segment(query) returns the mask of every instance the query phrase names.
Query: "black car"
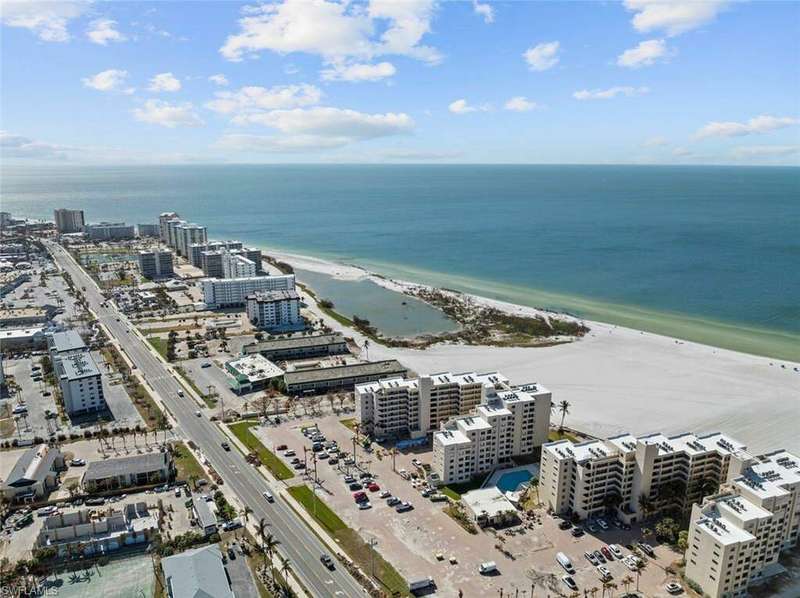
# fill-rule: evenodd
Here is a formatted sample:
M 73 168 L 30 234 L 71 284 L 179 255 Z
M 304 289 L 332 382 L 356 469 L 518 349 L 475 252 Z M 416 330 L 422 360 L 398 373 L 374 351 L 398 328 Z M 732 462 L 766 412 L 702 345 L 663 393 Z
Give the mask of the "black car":
M 573 528 L 571 533 L 573 537 L 579 537 L 583 535 L 584 535 L 584 531 L 582 527 L 578 526 L 574 528 Z
M 235 560 L 236 558 L 236 554 L 233 548 L 229 547 L 227 550 L 228 558 L 231 560 Z
M 320 559 L 324 566 L 328 568 L 329 570 L 333 570 L 335 567 L 334 561 L 333 560 L 330 556 L 326 554 L 322 554 L 320 558 Z
M 357 482 L 354 482 L 349 485 L 349 489 L 352 491 L 362 490 L 363 488 L 362 484 L 361 484 Z
M 564 530 L 570 529 L 572 526 L 571 522 L 570 522 L 566 520 L 562 520 L 559 524 L 559 529 Z
M 222 448 L 226 451 L 230 451 L 230 445 L 226 442 L 222 442 L 221 444 Z

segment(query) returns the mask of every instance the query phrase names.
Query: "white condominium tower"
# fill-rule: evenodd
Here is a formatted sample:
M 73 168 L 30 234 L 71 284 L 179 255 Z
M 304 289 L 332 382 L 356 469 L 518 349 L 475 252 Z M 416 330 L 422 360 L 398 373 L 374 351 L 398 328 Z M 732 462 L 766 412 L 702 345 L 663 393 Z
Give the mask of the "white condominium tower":
M 470 373 L 455 374 L 443 372 L 412 380 L 392 379 L 372 383 L 355 385 L 356 417 L 362 428 L 378 438 L 393 437 L 399 438 L 424 436 L 437 429 L 444 422 L 454 416 L 467 414 L 484 401 L 488 391 L 493 393 L 496 388 L 508 388 L 508 379 L 496 372 L 482 374 Z
M 510 462 L 512 457 L 529 456 L 547 440 L 548 436 L 551 406 L 551 393 L 541 385 L 530 384 L 522 387 L 488 393 L 484 402 L 476 407 L 471 414 L 456 417 L 443 424 L 441 430 L 434 433 L 433 442 L 432 468 L 444 484 L 467 482 L 476 476 L 490 471 L 499 465 Z
M 706 499 L 702 505 L 694 505 L 691 516 L 686 561 L 685 576 L 701 587 L 703 594 L 715 598 L 736 598 L 746 596 L 749 585 L 785 570 L 777 561 L 781 551 L 796 546 L 800 527 L 800 458 L 783 450 L 754 458 L 745 453 L 732 463 L 727 482 L 717 494 Z
M 667 506 L 686 507 L 716 489 L 726 478 L 732 457 L 745 450 L 744 445 L 720 433 L 699 436 L 689 433 L 668 437 L 658 433 L 636 438 L 629 434 L 577 443 L 566 440 L 547 443 L 542 448 L 539 482 L 539 493 L 543 502 L 557 514 L 573 513 L 582 519 L 600 515 L 609 509 L 615 510 L 618 517 L 628 523 L 640 520 L 644 511 L 656 511 Z

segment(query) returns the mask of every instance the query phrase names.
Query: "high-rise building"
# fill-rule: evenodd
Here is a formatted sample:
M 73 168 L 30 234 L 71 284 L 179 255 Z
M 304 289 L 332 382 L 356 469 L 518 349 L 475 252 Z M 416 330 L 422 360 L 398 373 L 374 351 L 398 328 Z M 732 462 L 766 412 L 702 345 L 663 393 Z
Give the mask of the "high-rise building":
M 641 520 L 645 509 L 655 512 L 668 506 L 686 509 L 726 479 L 731 460 L 746 447 L 719 432 L 700 436 L 688 433 L 668 437 L 659 433 L 638 437 L 623 433 L 605 440 L 595 439 L 578 443 L 566 440 L 547 443 L 542 448 L 539 482 L 539 494 L 544 504 L 558 514 L 572 513 L 584 520 L 612 509 L 620 519 L 629 523 Z
M 146 278 L 151 279 L 168 278 L 174 276 L 173 261 L 173 253 L 168 250 L 155 250 L 153 251 L 141 251 L 138 257 L 141 274 Z
M 256 276 L 257 272 L 256 264 L 242 254 L 225 251 L 222 258 L 223 272 L 224 278 L 239 278 L 252 277 Z
M 192 244 L 203 243 L 207 242 L 207 230 L 205 226 L 193 223 L 181 223 L 175 229 L 175 247 L 178 254 L 184 257 L 189 257 L 189 248 Z
M 158 238 L 160 237 L 160 224 L 137 224 L 137 233 L 139 237 Z
M 160 239 L 164 244 L 169 244 L 169 239 L 168 222 L 175 220 L 179 220 L 178 214 L 174 212 L 165 212 L 159 215 L 159 233 Z
M 800 523 L 800 458 L 784 450 L 780 450 L 757 457 L 740 454 L 731 464 L 727 482 L 718 493 L 707 498 L 702 505 L 694 505 L 690 520 L 685 576 L 702 588 L 703 595 L 713 598 L 738 598 L 748 595 L 748 586 L 785 570 L 778 561 L 781 552 L 797 546 Z
M 485 400 L 468 414 L 452 418 L 433 434 L 433 453 L 431 464 L 433 470 L 445 484 L 466 482 L 520 456 L 530 456 L 547 441 L 551 409 L 551 393 L 541 386 L 531 384 L 524 387 L 501 390 L 486 396 Z
M 256 292 L 246 297 L 246 311 L 248 318 L 252 324 L 259 328 L 267 330 L 287 330 L 296 329 L 304 323 L 300 315 L 300 297 L 294 289 L 262 292 Z
M 245 305 L 247 296 L 259 291 L 288 290 L 295 290 L 295 279 L 294 274 L 277 276 L 262 276 L 245 278 L 229 279 L 207 278 L 200 281 L 203 291 L 204 301 L 210 309 L 241 306 Z
M 107 409 L 102 384 L 102 376 L 88 348 L 76 331 L 70 331 L 51 333 L 46 336 L 47 343 L 55 374 L 58 381 L 64 403 L 64 409 L 70 415 Z
M 80 232 L 84 230 L 85 223 L 84 218 L 84 212 L 81 210 L 62 209 L 54 209 L 54 218 L 57 231 L 62 234 L 66 234 Z

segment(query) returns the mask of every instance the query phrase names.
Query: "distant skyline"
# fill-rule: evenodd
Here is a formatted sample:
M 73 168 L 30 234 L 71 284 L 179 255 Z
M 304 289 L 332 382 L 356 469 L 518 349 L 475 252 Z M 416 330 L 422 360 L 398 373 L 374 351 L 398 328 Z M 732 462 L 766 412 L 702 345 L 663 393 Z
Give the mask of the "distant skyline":
M 764 2 L 626 0 L 619 2 L 483 2 L 286 0 L 268 3 L 29 1 L 2 0 L 2 70 L 0 154 L 4 163 L 100 164 L 195 163 L 444 163 L 800 165 L 800 3 Z

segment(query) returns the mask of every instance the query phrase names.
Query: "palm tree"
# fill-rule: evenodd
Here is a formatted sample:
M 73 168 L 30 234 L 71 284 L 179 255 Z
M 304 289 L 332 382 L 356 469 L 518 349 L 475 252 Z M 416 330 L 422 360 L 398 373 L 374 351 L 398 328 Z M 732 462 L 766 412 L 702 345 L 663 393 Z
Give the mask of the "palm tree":
M 557 409 L 561 416 L 561 420 L 559 428 L 559 432 L 563 434 L 565 417 L 569 414 L 569 410 L 572 405 L 566 400 L 562 400 L 558 405 Z
M 642 571 L 646 568 L 647 564 L 643 559 L 639 558 L 635 562 L 634 569 L 636 576 L 636 591 L 639 592 L 639 582 L 640 576 Z
M 271 534 L 267 534 L 263 541 L 262 548 L 265 554 L 265 556 L 268 555 L 269 563 L 269 572 L 270 570 L 273 586 L 275 583 L 275 569 L 273 566 L 273 561 L 277 547 L 281 543 Z
M 249 516 L 252 512 L 253 514 L 253 509 L 247 505 L 241 510 L 241 514 L 246 522 L 249 520 Z
M 280 559 L 280 571 L 283 578 L 284 583 L 284 587 L 288 595 L 289 593 L 289 586 L 288 577 L 291 570 L 291 565 L 289 559 L 285 557 L 281 556 Z
M 601 597 L 604 597 L 606 593 L 606 590 L 610 588 L 612 583 L 610 579 L 608 580 L 601 580 L 602 592 Z
M 623 586 L 626 593 L 627 593 L 629 587 L 634 581 L 634 579 L 629 575 L 627 575 L 621 579 L 621 582 Z
M 369 347 L 370 343 L 368 339 L 365 339 L 364 343 L 364 347 L 366 354 L 366 360 L 368 361 L 369 359 L 369 355 L 368 350 L 369 352 Z

